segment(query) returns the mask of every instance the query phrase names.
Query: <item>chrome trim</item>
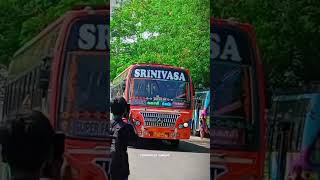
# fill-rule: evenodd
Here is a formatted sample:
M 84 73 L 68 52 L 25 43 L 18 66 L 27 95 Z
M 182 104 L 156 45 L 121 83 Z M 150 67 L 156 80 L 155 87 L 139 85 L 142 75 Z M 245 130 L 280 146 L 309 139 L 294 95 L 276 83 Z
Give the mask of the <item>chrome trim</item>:
M 153 126 L 154 127 L 167 127 L 174 128 L 176 124 L 176 122 L 181 115 L 179 114 L 166 113 L 150 112 L 140 112 L 144 119 L 144 125 L 147 127 Z

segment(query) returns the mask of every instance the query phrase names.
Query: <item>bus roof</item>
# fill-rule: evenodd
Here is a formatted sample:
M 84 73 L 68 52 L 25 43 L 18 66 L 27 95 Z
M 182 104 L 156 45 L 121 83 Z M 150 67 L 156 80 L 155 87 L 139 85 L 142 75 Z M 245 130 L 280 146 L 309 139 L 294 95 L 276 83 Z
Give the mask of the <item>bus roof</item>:
M 44 40 L 46 36 L 50 36 L 50 33 L 58 28 L 62 28 L 64 22 L 63 21 L 69 17 L 81 13 L 87 13 L 88 15 L 96 13 L 98 14 L 98 13 L 106 11 L 108 12 L 109 10 L 108 6 L 86 6 L 82 5 L 84 6 L 77 6 L 74 8 L 68 11 L 63 15 L 50 24 L 36 36 L 26 43 L 19 49 L 17 50 L 10 60 L 11 60 L 9 67 L 9 76 L 12 81 L 17 78 L 15 77 L 17 73 L 18 72 L 22 74 L 26 73 L 28 70 L 34 68 L 29 66 L 26 70 L 25 63 L 26 65 L 27 61 L 22 65 L 20 63 L 20 56 L 23 55 L 28 52 L 31 48 L 35 47 L 36 43 L 37 43 Z M 40 53 L 39 52 L 40 56 L 49 56 L 53 55 L 56 42 L 53 42 L 53 47 L 48 49 L 48 52 L 44 53 L 44 52 Z M 41 60 L 37 58 L 33 58 L 39 60 L 33 60 L 33 65 L 37 64 L 38 65 Z M 58 37 L 55 41 L 59 41 Z M 59 30 L 58 33 L 59 35 Z M 40 57 L 43 58 L 45 57 Z
M 61 16 L 53 22 L 51 23 L 43 30 L 37 35 L 26 43 L 14 53 L 13 57 L 15 57 L 22 53 L 23 52 L 29 47 L 31 46 L 48 33 L 53 29 L 59 24 L 63 21 L 63 19 L 71 13 L 82 11 L 87 11 L 88 9 L 86 8 L 90 7 L 92 9 L 90 10 L 95 10 L 97 11 L 103 9 L 107 9 L 109 12 L 109 5 L 107 6 L 97 6 L 80 5 L 76 6 L 72 9 L 71 10 L 66 12 L 65 14 Z
M 217 19 L 212 17 L 210 20 L 211 24 L 217 24 L 219 25 L 226 24 L 234 26 L 241 27 L 247 30 L 252 30 L 250 31 L 254 30 L 254 26 L 250 24 L 246 23 L 239 22 L 238 20 L 234 18 L 224 19 Z

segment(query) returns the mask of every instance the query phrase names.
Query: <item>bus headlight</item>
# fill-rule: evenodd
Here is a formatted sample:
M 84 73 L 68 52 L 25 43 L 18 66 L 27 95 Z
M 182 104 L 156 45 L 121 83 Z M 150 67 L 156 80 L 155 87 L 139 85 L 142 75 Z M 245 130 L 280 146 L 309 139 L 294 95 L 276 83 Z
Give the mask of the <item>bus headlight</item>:
M 188 126 L 188 123 L 182 123 L 184 124 L 179 124 L 178 128 L 180 129 L 185 128 L 189 127 Z
M 184 123 L 183 125 L 185 128 L 188 127 L 188 123 Z

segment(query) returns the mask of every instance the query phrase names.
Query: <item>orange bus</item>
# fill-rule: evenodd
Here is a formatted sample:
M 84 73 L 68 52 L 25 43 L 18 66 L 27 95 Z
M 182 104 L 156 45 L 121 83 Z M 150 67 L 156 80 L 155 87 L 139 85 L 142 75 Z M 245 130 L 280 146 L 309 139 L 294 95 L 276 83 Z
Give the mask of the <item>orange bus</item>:
M 16 52 L 11 61 L 5 95 L 3 115 L 6 122 L 15 118 L 18 114 L 32 109 L 40 111 L 48 116 L 56 131 L 64 132 L 66 136 L 65 147 L 65 163 L 74 179 L 99 179 L 103 180 L 108 179 L 107 172 L 110 160 L 110 153 L 111 137 L 109 134 L 109 109 L 108 105 L 109 97 L 109 23 L 109 7 L 89 7 L 79 6 L 68 12 L 51 24 L 38 35 Z
M 256 42 L 255 34 L 252 26 L 247 24 L 242 24 L 232 21 L 211 19 L 211 112 L 211 119 L 210 131 L 211 139 L 210 143 L 211 171 L 211 179 L 226 180 L 232 179 L 245 180 L 254 180 L 263 179 L 263 171 L 266 148 L 266 126 L 264 80 L 263 68 Z
M 173 146 L 178 146 L 180 139 L 189 139 L 190 137 L 191 129 L 194 92 L 193 86 L 189 71 L 185 69 L 167 65 L 153 64 L 136 64 L 129 67 L 115 78 L 112 83 L 111 92 L 111 97 L 122 96 L 130 103 L 132 117 L 129 123 L 131 123 L 134 127 L 138 136 L 142 138 L 150 138 L 166 140 Z

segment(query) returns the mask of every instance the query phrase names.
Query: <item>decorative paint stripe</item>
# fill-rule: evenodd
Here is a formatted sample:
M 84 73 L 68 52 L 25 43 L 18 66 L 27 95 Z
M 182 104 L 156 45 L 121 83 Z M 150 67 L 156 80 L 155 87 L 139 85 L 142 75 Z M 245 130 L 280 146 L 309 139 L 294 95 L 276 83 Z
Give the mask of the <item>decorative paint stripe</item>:
M 135 108 L 137 109 L 131 108 L 131 110 L 142 111 L 142 112 L 153 113 L 162 112 L 173 113 L 171 114 L 177 113 L 190 114 L 190 112 L 181 111 L 177 111 L 176 109 L 176 111 L 168 110 L 155 110 L 148 112 L 150 111 L 146 111 L 147 108 Z
M 253 164 L 254 162 L 254 160 L 253 159 L 243 158 L 237 158 L 227 157 L 223 158 L 215 157 L 211 157 L 210 160 L 211 164 L 214 163 L 231 163 L 246 164 Z

